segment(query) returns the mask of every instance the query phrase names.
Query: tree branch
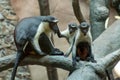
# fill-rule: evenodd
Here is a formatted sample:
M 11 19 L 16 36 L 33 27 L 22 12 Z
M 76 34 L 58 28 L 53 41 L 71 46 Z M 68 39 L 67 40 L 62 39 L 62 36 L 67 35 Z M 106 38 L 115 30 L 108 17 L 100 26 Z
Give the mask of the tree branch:
M 106 57 L 100 58 L 97 60 L 97 63 L 93 63 L 89 62 L 81 61 L 78 63 L 80 64 L 78 69 L 77 69 L 72 73 L 71 74 L 67 79 L 68 80 L 106 80 L 106 70 L 109 66 L 113 65 L 113 64 L 118 62 L 120 58 L 120 49 L 116 50 L 118 51 L 113 52 L 108 55 L 104 56 Z
M 75 69 L 76 68 L 72 66 L 72 60 L 68 59 L 70 58 L 66 58 L 63 56 L 45 56 L 43 57 L 31 55 L 29 56 L 28 56 L 22 61 L 21 62 L 20 66 L 29 65 L 37 65 L 50 66 L 64 69 L 70 71 Z M 15 54 L 13 55 L 6 56 L 2 58 L 0 58 L 0 71 L 4 71 L 5 70 L 13 67 L 14 66 L 15 58 L 16 58 Z
M 80 8 L 79 4 L 79 0 L 72 0 L 72 4 L 74 13 L 76 17 L 79 22 L 80 23 L 84 21 L 85 21 Z
M 101 64 L 105 69 L 108 68 L 108 67 L 113 65 L 114 64 L 115 65 L 120 59 L 120 49 L 117 50 L 109 54 L 102 58 L 98 61 L 97 62 Z

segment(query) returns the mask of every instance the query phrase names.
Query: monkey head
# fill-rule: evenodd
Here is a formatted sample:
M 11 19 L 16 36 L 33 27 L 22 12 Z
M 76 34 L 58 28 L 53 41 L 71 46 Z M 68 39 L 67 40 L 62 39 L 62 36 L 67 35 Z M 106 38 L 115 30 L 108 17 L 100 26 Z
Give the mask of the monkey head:
M 54 33 L 58 33 L 59 29 L 57 23 L 58 23 L 58 19 L 52 16 L 45 16 L 45 18 L 43 18 L 44 23 L 45 22 L 48 22 L 49 24 L 50 29 L 53 30 Z
M 79 27 L 81 31 L 84 35 L 86 35 L 88 31 L 90 26 L 89 25 L 87 22 L 82 22 Z
M 77 24 L 75 23 L 72 23 L 68 24 L 69 33 L 71 34 L 75 32 L 77 29 Z

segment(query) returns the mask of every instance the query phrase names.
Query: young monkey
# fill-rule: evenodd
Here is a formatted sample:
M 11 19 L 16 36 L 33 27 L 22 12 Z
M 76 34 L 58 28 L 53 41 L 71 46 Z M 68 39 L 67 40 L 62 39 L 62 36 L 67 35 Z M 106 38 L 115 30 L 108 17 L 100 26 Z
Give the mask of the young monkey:
M 65 55 L 65 57 L 68 57 L 70 54 L 71 53 L 74 42 L 75 36 L 77 29 L 77 24 L 75 23 L 70 23 L 69 25 L 68 23 L 68 28 L 65 30 L 61 32 L 61 35 L 65 37 L 67 41 L 70 45 L 70 46 Z
M 90 32 L 90 27 L 86 22 L 82 22 L 80 25 L 78 30 L 77 31 L 75 38 L 75 42 L 73 46 L 72 53 L 73 65 L 75 65 L 77 60 L 84 60 L 85 62 L 85 60 L 93 62 L 96 62 L 94 59 L 91 49 L 92 38 Z
M 17 49 L 17 54 L 15 63 L 12 74 L 11 80 L 14 80 L 15 78 L 17 68 L 19 64 L 24 58 L 28 54 L 33 52 L 38 54 L 38 55 L 42 56 L 47 55 L 44 53 L 51 53 L 51 55 L 63 55 L 63 52 L 59 51 L 59 49 L 55 49 L 53 44 L 51 40 L 51 33 L 53 32 L 58 34 L 58 37 L 61 37 L 59 29 L 57 25 L 58 20 L 54 17 L 52 16 L 37 16 L 39 17 L 34 17 L 26 18 L 20 21 L 16 27 L 14 34 L 14 38 Z

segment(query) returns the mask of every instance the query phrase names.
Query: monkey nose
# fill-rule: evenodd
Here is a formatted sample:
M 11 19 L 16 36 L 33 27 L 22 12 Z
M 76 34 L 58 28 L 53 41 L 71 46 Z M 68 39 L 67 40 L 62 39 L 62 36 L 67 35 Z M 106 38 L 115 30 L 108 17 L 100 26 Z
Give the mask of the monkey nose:
M 83 30 L 83 34 L 86 35 L 87 31 L 88 30 Z

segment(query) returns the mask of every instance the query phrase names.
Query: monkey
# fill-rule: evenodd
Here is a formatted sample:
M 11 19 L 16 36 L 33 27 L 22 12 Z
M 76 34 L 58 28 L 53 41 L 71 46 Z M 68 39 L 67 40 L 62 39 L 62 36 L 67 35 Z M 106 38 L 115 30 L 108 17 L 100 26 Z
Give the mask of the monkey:
M 11 80 L 14 80 L 15 78 L 16 73 L 17 69 L 17 68 L 19 64 L 25 57 L 26 56 L 29 54 L 36 53 L 37 55 L 44 56 L 48 54 L 53 55 L 63 55 L 64 53 L 58 49 L 56 48 L 54 48 L 54 46 L 51 40 L 51 33 L 57 33 L 58 37 L 62 37 L 61 36 L 58 26 L 57 25 L 58 19 L 52 16 L 37 16 L 35 17 L 31 17 L 22 19 L 17 25 L 14 31 L 14 40 L 17 48 L 17 52 L 16 59 L 13 70 L 11 78 Z
M 76 33 L 75 37 L 75 41 L 73 47 L 72 52 L 73 66 L 77 65 L 76 64 L 76 61 L 83 60 L 83 61 L 87 61 L 96 62 L 96 60 L 95 60 L 91 50 L 92 38 L 90 31 L 90 25 L 87 24 L 87 22 L 81 22 L 81 24 L 77 27 L 79 27 Z
M 74 44 L 75 34 L 77 30 L 77 24 L 75 23 L 72 23 L 68 24 L 68 25 L 67 29 L 61 32 L 61 35 L 65 37 L 67 41 L 70 45 L 70 46 L 65 55 L 65 57 L 68 57 L 70 54 L 72 50 L 72 45 Z

